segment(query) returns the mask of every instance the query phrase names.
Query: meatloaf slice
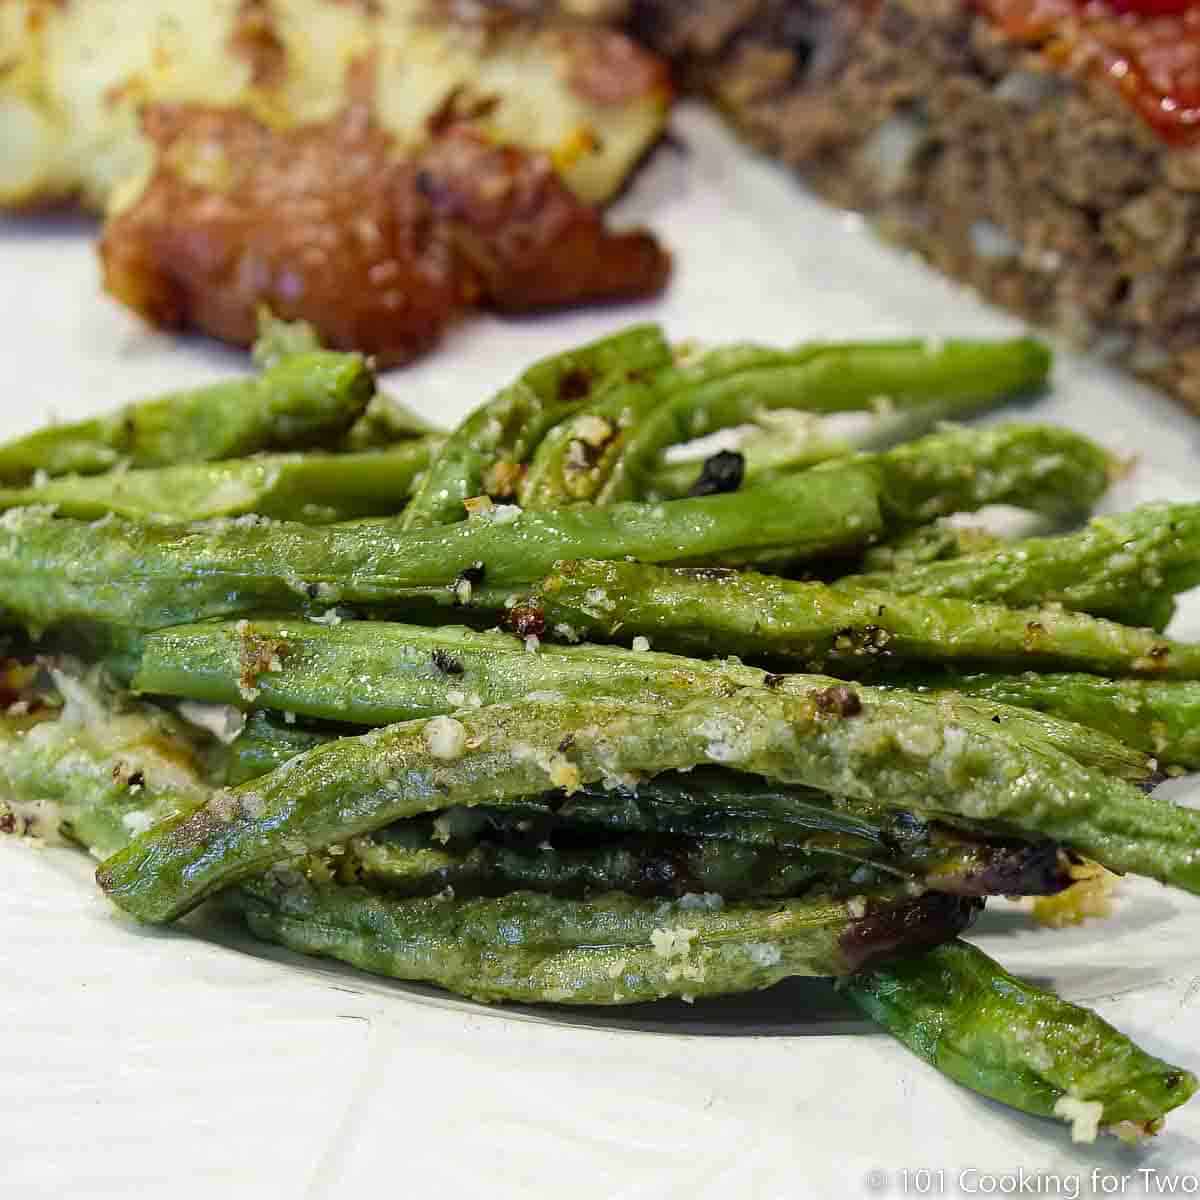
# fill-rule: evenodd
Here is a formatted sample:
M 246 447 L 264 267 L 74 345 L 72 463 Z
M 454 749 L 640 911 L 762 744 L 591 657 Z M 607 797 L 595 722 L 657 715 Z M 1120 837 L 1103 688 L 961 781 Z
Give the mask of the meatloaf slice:
M 1166 138 L 1131 101 L 1121 62 L 1082 54 L 1054 28 L 1016 35 L 997 20 L 995 0 L 638 0 L 630 14 L 637 35 L 675 60 L 682 80 L 713 98 L 749 139 L 796 167 L 825 198 L 868 215 L 886 236 L 918 250 L 939 268 L 1005 306 L 1149 377 L 1200 410 L 1200 149 L 1196 135 Z M 1181 38 L 1200 71 L 1200 8 L 1178 20 Z M 1072 22 L 1076 0 L 1038 0 Z

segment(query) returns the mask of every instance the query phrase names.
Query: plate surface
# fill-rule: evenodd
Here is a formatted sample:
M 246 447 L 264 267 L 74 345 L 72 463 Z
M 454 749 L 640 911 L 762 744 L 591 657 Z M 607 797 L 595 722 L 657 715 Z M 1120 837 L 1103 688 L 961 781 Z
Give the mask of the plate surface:
M 488 1009 L 278 952 L 198 917 L 185 929 L 147 931 L 118 916 L 97 894 L 82 856 L 0 841 L 0 1196 L 23 1200 L 124 1196 L 322 1199 L 356 1192 L 496 1200 L 782 1200 L 808 1196 L 1194 1194 L 1200 1186 L 1200 1099 L 1171 1117 L 1166 1132 L 1147 1148 L 1072 1147 L 1065 1127 L 1020 1116 L 956 1088 L 852 1016 L 828 986 L 801 980 L 755 997 L 609 1013 Z M 616 210 L 619 219 L 651 223 L 677 253 L 677 278 L 661 304 L 536 321 L 474 320 L 451 335 L 441 353 L 387 384 L 420 410 L 450 424 L 535 357 L 639 318 L 662 320 L 673 337 L 711 340 L 1011 333 L 1015 324 L 873 240 L 854 219 L 825 210 L 786 176 L 740 149 L 709 114 L 684 106 L 674 120 L 682 148 L 662 147 Z M 244 357 L 148 333 L 100 295 L 89 224 L 48 218 L 0 222 L 0 437 L 244 368 Z M 990 911 L 971 936 L 1010 967 L 1085 1000 L 1156 1053 L 1200 1070 L 1200 901 L 1141 881 L 1124 885 L 1116 918 L 1065 932 L 1035 930 L 1011 907 Z M 1154 498 L 1200 499 L 1200 422 L 1103 367 L 1060 354 L 1053 396 L 1022 413 L 1075 426 L 1138 461 L 1107 503 L 1116 509 Z M 1192 597 L 1171 632 L 1200 638 L 1200 597 Z M 1200 801 L 1200 788 L 1181 780 L 1169 786 L 1179 799 Z

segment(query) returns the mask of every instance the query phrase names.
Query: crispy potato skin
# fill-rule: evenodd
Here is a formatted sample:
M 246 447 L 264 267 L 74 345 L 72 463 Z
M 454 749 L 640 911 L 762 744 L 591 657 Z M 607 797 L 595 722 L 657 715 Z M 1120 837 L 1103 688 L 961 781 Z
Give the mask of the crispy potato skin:
M 408 361 L 432 345 L 446 325 L 477 303 L 510 312 L 588 301 L 626 299 L 654 294 L 665 285 L 670 259 L 647 233 L 609 234 L 597 212 L 571 195 L 546 156 L 493 145 L 475 129 L 451 122 L 416 154 L 404 153 L 363 108 L 353 108 L 333 121 L 277 132 L 240 110 L 158 107 L 147 114 L 146 131 L 158 150 L 154 172 L 139 197 L 106 226 L 100 247 L 106 288 L 158 326 L 198 328 L 222 340 L 248 346 L 255 334 L 257 306 L 265 302 L 281 317 L 311 320 L 328 346 L 365 350 L 386 366 Z

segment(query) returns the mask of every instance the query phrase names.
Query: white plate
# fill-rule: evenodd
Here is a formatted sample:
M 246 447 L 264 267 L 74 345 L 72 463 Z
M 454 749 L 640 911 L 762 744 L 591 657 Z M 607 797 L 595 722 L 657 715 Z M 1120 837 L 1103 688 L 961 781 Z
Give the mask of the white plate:
M 964 1092 L 849 1015 L 826 985 L 801 981 L 758 996 L 700 1005 L 665 1004 L 613 1015 L 487 1009 L 275 951 L 194 919 L 187 930 L 142 930 L 114 913 L 95 891 L 81 856 L 0 842 L 0 1195 L 18 1200 L 129 1196 L 318 1199 L 339 1194 L 593 1200 L 776 1200 L 847 1195 L 1052 1195 L 1192 1193 L 1200 1186 L 1200 1100 L 1180 1111 L 1151 1148 L 1073 1147 L 1064 1126 L 1023 1117 Z M 1016 325 L 869 238 L 853 219 L 827 211 L 771 166 L 751 159 L 707 114 L 685 107 L 675 121 L 686 151 L 663 147 L 619 206 L 618 217 L 651 223 L 678 253 L 675 283 L 662 304 L 537 321 L 472 320 L 452 335 L 441 353 L 388 383 L 418 408 L 449 423 L 536 356 L 645 316 L 663 320 L 674 338 L 790 340 L 821 336 L 999 334 Z M 0 223 L 0 330 L 4 367 L 0 435 L 107 408 L 137 395 L 242 370 L 245 360 L 204 343 L 150 335 L 99 294 L 90 226 L 48 218 Z M 1147 883 L 1127 884 L 1116 920 L 1062 933 L 1034 930 L 1008 910 L 989 913 L 973 935 L 1012 969 L 1049 981 L 1173 1061 L 1200 1068 L 1200 901 Z M 1149 498 L 1198 498 L 1200 422 L 1103 368 L 1062 355 L 1053 392 L 1035 415 L 1069 424 L 1140 460 L 1109 503 L 1118 509 Z M 1200 637 L 1200 604 L 1189 605 L 1172 631 Z

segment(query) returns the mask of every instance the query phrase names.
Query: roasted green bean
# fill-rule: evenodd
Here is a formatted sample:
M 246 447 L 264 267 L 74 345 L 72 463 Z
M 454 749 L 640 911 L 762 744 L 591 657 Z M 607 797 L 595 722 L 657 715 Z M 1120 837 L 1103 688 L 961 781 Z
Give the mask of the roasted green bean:
M 335 442 L 363 413 L 374 391 L 374 376 L 361 355 L 317 351 L 284 357 L 261 374 L 132 404 L 111 414 L 76 423 L 50 426 L 0 447 L 0 479 L 11 485 L 26 485 L 40 472 L 49 476 L 103 473 L 122 463 L 137 467 L 157 467 L 232 459 L 258 452 L 298 449 Z

